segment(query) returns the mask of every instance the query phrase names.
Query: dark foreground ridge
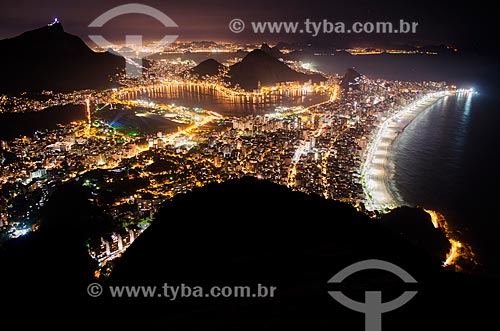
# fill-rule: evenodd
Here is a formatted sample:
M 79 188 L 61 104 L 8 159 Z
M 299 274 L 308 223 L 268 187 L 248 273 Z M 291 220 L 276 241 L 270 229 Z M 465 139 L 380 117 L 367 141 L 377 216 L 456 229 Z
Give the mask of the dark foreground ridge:
M 291 329 L 318 330 L 364 330 L 364 315 L 347 309 L 329 296 L 328 291 L 339 290 L 355 300 L 363 301 L 366 290 L 382 291 L 383 301 L 389 301 L 407 290 L 418 290 L 417 296 L 403 307 L 382 315 L 383 330 L 422 330 L 430 327 L 434 330 L 469 330 L 471 326 L 487 325 L 493 318 L 493 307 L 487 301 L 496 299 L 495 292 L 499 285 L 492 280 L 443 270 L 440 260 L 415 245 L 419 240 L 408 240 L 346 204 L 296 192 L 275 184 L 250 178 L 245 178 L 217 184 L 211 184 L 187 194 L 177 196 L 160 210 L 151 226 L 139 237 L 118 262 L 110 278 L 101 282 L 105 293 L 98 298 L 88 297 L 86 290 L 89 261 L 81 254 L 82 248 L 68 246 L 68 237 L 60 241 L 39 232 L 51 240 L 42 245 L 40 240 L 27 239 L 31 244 L 17 242 L 4 248 L 0 255 L 2 266 L 9 265 L 3 276 L 8 278 L 1 284 L 10 284 L 2 298 L 5 306 L 17 309 L 13 302 L 24 302 L 23 310 L 40 324 L 57 325 L 61 316 L 75 316 L 79 324 L 97 327 L 138 327 L 142 330 L 160 329 L 173 330 L 276 330 Z M 248 286 L 255 291 L 259 284 L 276 287 L 274 297 L 226 298 L 177 298 L 174 302 L 167 297 L 111 298 L 108 285 L 134 285 L 157 286 L 160 293 L 164 283 L 173 286 L 201 286 L 206 290 L 213 286 Z M 345 267 L 366 259 L 379 259 L 394 263 L 408 272 L 418 281 L 417 285 L 405 284 L 395 276 L 385 271 L 364 271 L 348 277 L 339 288 L 328 284 L 328 280 Z M 75 193 L 67 198 L 73 204 L 61 207 L 64 213 L 51 223 L 61 229 L 65 216 L 67 223 L 89 217 L 95 219 L 88 210 L 75 202 L 78 198 Z M 71 231 L 88 235 L 91 231 L 84 231 L 73 224 Z M 37 249 L 38 254 L 31 256 L 25 248 Z M 44 257 L 48 247 L 52 247 L 54 255 Z M 60 233 L 57 229 L 45 227 L 46 231 Z M 56 205 L 64 203 L 60 193 Z M 42 320 L 44 316 L 52 316 L 50 322 Z M 72 209 L 75 213 L 71 219 L 67 215 Z M 25 255 L 17 253 L 24 246 Z M 410 215 L 407 210 L 399 215 Z M 13 288 L 16 278 L 19 285 Z M 429 243 L 437 238 L 428 238 Z

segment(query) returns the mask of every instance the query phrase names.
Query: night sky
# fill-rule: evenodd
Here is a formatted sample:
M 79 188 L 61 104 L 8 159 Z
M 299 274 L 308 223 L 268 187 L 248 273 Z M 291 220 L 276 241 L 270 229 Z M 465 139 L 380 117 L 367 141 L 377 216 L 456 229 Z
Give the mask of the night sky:
M 59 0 L 18 0 L 1 3 L 0 8 L 0 39 L 12 37 L 25 31 L 45 25 L 55 17 L 59 18 L 67 32 L 78 35 L 91 44 L 86 35 L 98 33 L 117 43 L 123 42 L 126 34 L 140 34 L 147 40 L 156 40 L 166 34 L 178 34 L 180 40 L 228 40 L 251 41 L 296 41 L 339 46 L 416 44 L 446 44 L 473 51 L 486 51 L 498 48 L 493 41 L 498 29 L 495 24 L 491 5 L 484 5 L 476 0 L 469 5 L 462 5 L 449 1 L 443 2 L 435 0 L 431 1 L 364 1 L 348 0 L 344 1 L 292 0 L 254 0 L 210 0 L 140 1 L 162 11 L 178 24 L 179 28 L 166 29 L 154 19 L 141 15 L 125 15 L 111 21 L 97 31 L 88 27 L 89 23 L 104 12 L 118 5 L 129 3 L 123 0 L 102 1 L 98 0 L 75 1 Z M 246 22 L 255 21 L 302 21 L 308 18 L 319 21 L 325 19 L 350 23 L 357 21 L 386 21 L 397 22 L 401 19 L 419 22 L 418 34 L 414 35 L 321 35 L 317 37 L 281 34 L 277 35 L 255 35 L 247 30 L 240 34 L 234 34 L 228 30 L 228 23 L 234 18 L 240 18 Z

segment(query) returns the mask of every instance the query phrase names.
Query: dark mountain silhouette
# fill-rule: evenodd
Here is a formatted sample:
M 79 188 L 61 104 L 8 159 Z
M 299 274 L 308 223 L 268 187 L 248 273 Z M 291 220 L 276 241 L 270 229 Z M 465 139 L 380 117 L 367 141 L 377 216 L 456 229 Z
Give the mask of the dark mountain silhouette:
M 5 93 L 34 92 L 43 90 L 68 91 L 91 88 L 96 89 L 108 88 L 113 86 L 113 77 L 125 68 L 125 59 L 109 53 L 94 53 L 79 37 L 66 33 L 60 23 L 55 24 L 26 32 L 16 37 L 0 41 L 0 57 L 3 67 L 0 77 L 0 92 Z
M 282 82 L 304 82 L 311 81 L 316 84 L 327 79 L 319 74 L 306 74 L 295 71 L 279 60 L 271 54 L 282 54 L 277 48 L 270 48 L 267 44 L 263 44 L 262 49 L 257 49 L 245 55 L 242 61 L 231 66 L 228 71 L 226 80 L 234 86 L 238 86 L 246 90 L 252 90 L 258 88 L 259 83 L 263 86 L 273 86 L 277 83 Z M 196 66 L 185 72 L 191 76 L 200 79 L 204 77 L 212 77 L 227 69 L 224 65 L 213 59 L 209 59 L 202 62 Z
M 388 214 L 381 215 L 381 224 L 391 229 L 394 233 L 402 236 L 419 248 L 431 255 L 444 256 L 449 252 L 450 245 L 445 233 L 440 229 L 435 229 L 431 221 L 430 215 L 421 209 L 415 209 L 407 207 L 401 207 L 395 209 Z
M 242 61 L 231 66 L 229 72 L 230 81 L 233 85 L 237 85 L 246 90 L 252 90 L 257 88 L 259 83 L 263 86 L 273 86 L 279 82 L 294 82 L 292 81 L 306 82 L 310 80 L 315 83 L 327 80 L 324 76 L 317 74 L 308 75 L 293 70 L 284 63 L 274 57 L 257 48 L 244 57 Z
M 108 296 L 100 298 L 98 311 L 113 306 L 124 315 L 133 314 L 148 317 L 137 324 L 149 328 L 162 325 L 185 330 L 250 330 L 298 328 L 320 330 L 363 330 L 365 315 L 349 310 L 338 303 L 326 293 L 333 288 L 326 283 L 332 276 L 348 265 L 366 259 L 380 259 L 394 263 L 408 271 L 420 284 L 414 288 L 420 293 L 403 308 L 383 315 L 383 330 L 422 330 L 431 322 L 437 328 L 463 330 L 477 319 L 492 319 L 493 306 L 488 306 L 482 296 L 494 297 L 486 291 L 493 286 L 494 281 L 443 271 L 440 260 L 431 256 L 398 234 L 385 228 L 346 204 L 291 191 L 284 187 L 250 178 L 245 178 L 218 184 L 212 184 L 188 194 L 177 196 L 163 207 L 150 227 L 129 249 L 119 261 L 111 277 L 105 284 L 179 285 L 183 284 L 208 288 L 212 286 L 249 286 L 254 289 L 260 284 L 277 287 L 276 298 L 186 298 L 172 301 L 165 298 L 131 299 L 116 300 Z M 385 302 L 400 295 L 408 286 L 391 274 L 383 271 L 365 271 L 350 277 L 340 289 L 355 300 L 364 301 L 365 290 L 382 290 Z M 419 209 L 406 210 L 406 217 L 414 211 L 414 219 L 423 216 Z M 429 235 L 428 242 L 439 241 L 440 233 Z M 461 316 L 456 319 L 444 318 L 447 316 Z
M 359 89 L 360 80 L 363 76 L 352 68 L 348 68 L 345 74 L 341 80 L 340 85 L 343 90 L 355 89 Z
M 242 58 L 246 56 L 249 52 L 245 50 L 239 49 L 234 53 L 235 58 L 236 57 L 238 57 Z
M 201 79 L 202 78 L 207 76 L 210 77 L 215 76 L 219 74 L 225 70 L 226 68 L 224 65 L 213 59 L 207 59 L 196 66 L 188 70 L 187 73 L 191 75 L 193 77 Z
M 267 43 L 263 43 L 260 49 L 264 52 L 278 59 L 284 57 L 284 54 L 279 50 L 278 46 L 272 47 L 270 47 Z
M 97 267 L 97 262 L 90 257 L 86 244 L 88 238 L 97 238 L 111 230 L 111 222 L 91 200 L 94 196 L 79 184 L 70 183 L 62 186 L 53 193 L 41 212 L 40 229 L 24 237 L 11 240 L 0 246 L 0 263 L 3 271 L 8 267 L 9 271 L 0 273 L 0 284 L 2 284 L 2 298 L 7 306 L 6 314 L 13 319 L 23 318 L 27 312 L 33 317 L 33 322 L 25 321 L 28 325 L 42 323 L 49 320 L 48 316 L 59 316 L 51 319 L 55 326 L 62 326 L 61 314 L 70 318 L 86 314 L 85 310 L 80 311 L 74 306 L 85 302 L 88 297 L 85 292 L 88 284 L 94 280 L 94 271 Z
M 341 50 L 335 44 L 329 43 L 325 45 L 319 44 L 310 44 L 294 43 L 289 46 L 289 49 L 294 49 L 294 51 L 286 54 L 287 59 L 299 61 L 310 62 L 314 62 L 318 55 L 326 56 L 339 55 L 351 55 L 351 54 Z M 285 47 L 283 45 L 279 47 Z M 276 47 L 280 46 L 278 44 Z
M 71 186 L 50 199 L 39 234 L 20 245 L 19 241 L 0 248 L 0 263 L 7 268 L 1 273 L 3 309 L 2 313 L 12 319 L 25 317 L 24 324 L 36 323 L 36 327 L 65 325 L 67 318 L 78 320 L 80 327 L 138 327 L 145 330 L 164 328 L 179 330 L 260 330 L 265 329 L 364 330 L 364 314 L 348 310 L 329 296 L 328 291 L 339 290 L 356 301 L 363 301 L 366 290 L 383 291 L 383 302 L 392 300 L 407 290 L 417 290 L 418 294 L 405 306 L 382 315 L 383 330 L 423 330 L 432 324 L 433 329 L 452 330 L 469 330 L 479 323 L 493 323 L 495 306 L 488 302 L 496 298 L 497 280 L 445 271 L 440 265 L 440 261 L 423 251 L 400 235 L 387 229 L 347 204 L 293 191 L 281 186 L 249 177 L 217 184 L 211 184 L 184 195 L 177 195 L 160 210 L 151 226 L 139 237 L 118 262 L 110 278 L 101 282 L 105 293 L 97 299 L 87 296 L 84 284 L 92 267 L 82 249 L 82 239 L 94 232 L 96 214 L 86 195 L 75 186 Z M 258 293 L 259 284 L 276 287 L 275 296 L 238 298 L 179 297 L 175 300 L 164 296 L 164 283 L 170 286 L 202 287 L 207 292 L 211 286 L 249 286 L 251 293 Z M 365 259 L 380 259 L 394 263 L 406 270 L 419 282 L 415 285 L 406 284 L 386 271 L 363 271 L 350 276 L 340 286 L 328 285 L 328 280 L 343 268 Z M 113 298 L 110 294 L 109 285 L 127 285 L 158 286 L 156 294 L 146 298 L 141 295 L 133 298 Z M 414 217 L 422 216 L 420 209 L 407 209 L 405 216 L 415 211 Z M 436 240 L 433 233 L 428 240 Z

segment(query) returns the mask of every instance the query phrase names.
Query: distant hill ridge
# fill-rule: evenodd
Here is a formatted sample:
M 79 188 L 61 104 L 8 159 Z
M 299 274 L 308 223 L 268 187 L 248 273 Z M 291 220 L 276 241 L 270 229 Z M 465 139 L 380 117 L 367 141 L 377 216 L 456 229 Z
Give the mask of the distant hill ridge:
M 233 65 L 228 68 L 228 81 L 234 86 L 238 86 L 246 90 L 258 89 L 259 82 L 261 86 L 273 86 L 277 83 L 286 82 L 306 82 L 311 81 L 314 83 L 318 83 L 327 79 L 319 74 L 307 74 L 296 71 L 269 53 L 275 53 L 280 51 L 269 48 L 266 44 L 267 47 L 263 46 L 264 50 L 256 49 L 245 56 L 242 61 Z M 200 63 L 199 65 L 189 70 L 188 73 L 199 78 L 206 76 L 215 76 L 224 66 L 213 59 L 209 59 Z
M 361 81 L 362 75 L 352 68 L 348 68 L 345 74 L 341 80 L 340 85 L 343 90 L 356 89 L 358 89 Z

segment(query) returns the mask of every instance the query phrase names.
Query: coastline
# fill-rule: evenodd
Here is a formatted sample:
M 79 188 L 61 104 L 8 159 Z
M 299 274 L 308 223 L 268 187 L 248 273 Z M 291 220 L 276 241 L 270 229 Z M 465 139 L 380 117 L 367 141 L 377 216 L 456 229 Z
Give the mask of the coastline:
M 365 196 L 365 206 L 368 211 L 387 211 L 403 204 L 402 198 L 395 191 L 390 189 L 390 179 L 391 169 L 388 168 L 395 165 L 391 161 L 392 156 L 391 152 L 393 144 L 406 127 L 417 117 L 433 104 L 450 93 L 447 91 L 441 91 L 428 94 L 408 105 L 387 119 L 379 126 L 368 147 L 365 156 L 361 169 L 361 174 L 363 189 Z

